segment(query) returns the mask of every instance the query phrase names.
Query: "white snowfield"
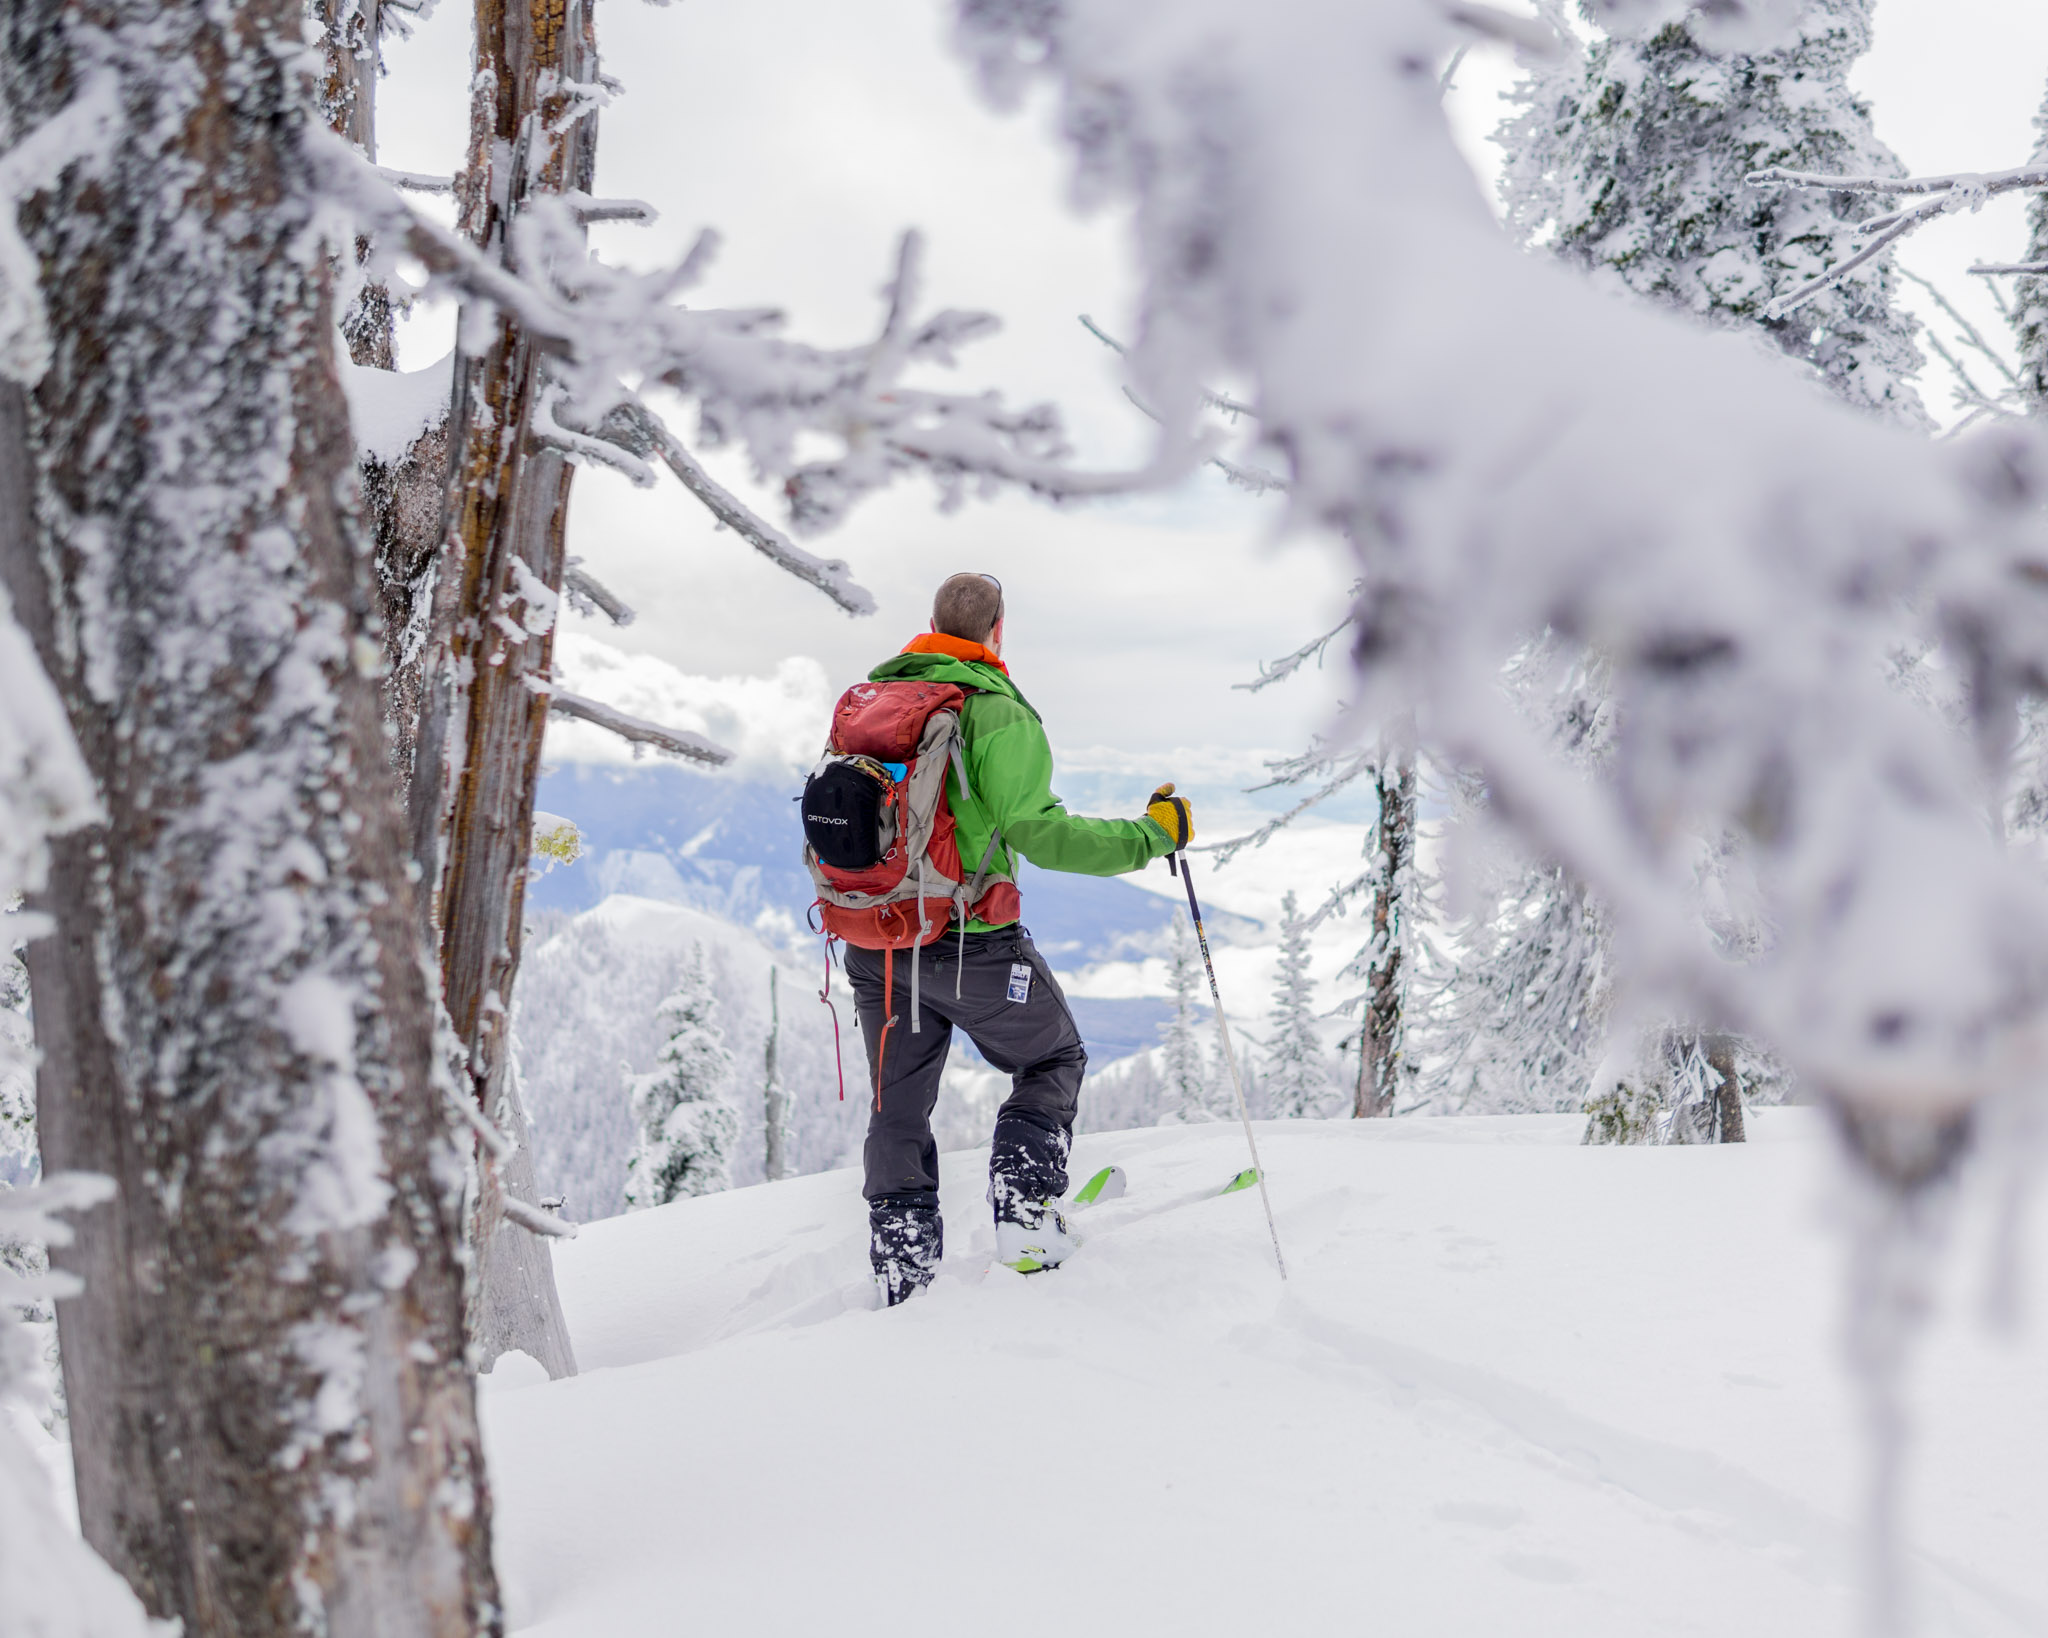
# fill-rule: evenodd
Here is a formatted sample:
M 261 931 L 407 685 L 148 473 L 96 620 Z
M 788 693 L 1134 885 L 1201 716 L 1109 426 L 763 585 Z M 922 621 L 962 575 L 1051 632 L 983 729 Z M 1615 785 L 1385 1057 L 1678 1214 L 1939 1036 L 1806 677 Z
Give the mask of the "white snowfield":
M 1807 1110 L 1764 1110 L 1745 1148 L 1580 1148 L 1575 1116 L 1267 1123 L 1258 1129 L 1293 1278 L 1280 1286 L 1255 1191 L 1198 1199 L 1244 1165 L 1242 1131 L 1227 1124 L 1083 1137 L 1074 1179 L 1111 1160 L 1129 1169 L 1129 1194 L 1076 1216 L 1085 1247 L 1065 1268 L 1029 1279 L 990 1265 L 981 1152 L 944 1157 L 949 1259 L 930 1293 L 893 1312 L 869 1309 L 857 1175 L 841 1171 L 722 1194 L 592 1225 L 555 1255 L 583 1376 L 550 1385 L 519 1355 L 487 1380 L 486 1420 L 512 1629 L 528 1638 L 633 1638 L 642 1634 L 1192 1635 L 1829 1635 L 1856 1629 L 1857 1406 L 1837 1355 L 1841 1284 L 1826 1136 Z M 1965 1217 L 1937 1327 L 1916 1370 L 1912 1516 L 1917 1630 L 1945 1635 L 2048 1632 L 2048 1350 L 2036 1321 L 2016 1341 L 1990 1337 L 1974 1316 L 1988 1225 Z M 2027 1294 L 2043 1295 L 2042 1235 L 2032 1233 Z

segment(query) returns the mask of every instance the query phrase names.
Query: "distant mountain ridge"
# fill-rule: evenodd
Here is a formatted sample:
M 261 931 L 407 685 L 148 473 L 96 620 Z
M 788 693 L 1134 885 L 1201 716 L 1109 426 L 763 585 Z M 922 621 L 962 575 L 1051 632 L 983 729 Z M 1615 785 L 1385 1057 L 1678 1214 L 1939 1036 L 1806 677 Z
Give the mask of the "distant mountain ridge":
M 814 896 L 803 858 L 795 786 L 706 774 L 668 764 L 627 766 L 569 763 L 543 773 L 537 806 L 573 821 L 584 839 L 585 858 L 537 878 L 528 886 L 528 904 L 536 910 L 578 913 L 620 894 L 691 906 L 748 928 L 795 956 L 812 937 L 805 916 Z M 1021 877 L 1025 924 L 1045 956 L 1064 977 L 1101 963 L 1138 962 L 1166 951 L 1174 901 L 1115 878 L 1093 878 L 1041 871 L 1024 864 Z M 1069 997 L 1094 1062 L 1107 1063 L 1155 1045 L 1170 1008 L 1160 997 Z M 1212 939 L 1256 939 L 1261 923 L 1226 911 L 1205 910 Z
M 575 866 L 555 870 L 531 883 L 527 899 L 537 909 L 583 911 L 618 892 L 705 908 L 782 942 L 803 935 L 813 894 L 802 860 L 802 835 L 796 808 L 797 780 L 786 786 L 705 774 L 663 763 L 631 767 L 570 763 L 543 774 L 538 807 L 576 822 L 587 856 Z M 1025 923 L 1054 967 L 1072 971 L 1100 962 L 1142 959 L 1163 950 L 1174 909 L 1173 901 L 1116 878 L 1093 878 L 1041 871 L 1024 863 L 1020 877 Z M 1254 919 L 1214 909 L 1204 913 L 1212 935 L 1225 941 L 1254 937 L 1262 930 Z

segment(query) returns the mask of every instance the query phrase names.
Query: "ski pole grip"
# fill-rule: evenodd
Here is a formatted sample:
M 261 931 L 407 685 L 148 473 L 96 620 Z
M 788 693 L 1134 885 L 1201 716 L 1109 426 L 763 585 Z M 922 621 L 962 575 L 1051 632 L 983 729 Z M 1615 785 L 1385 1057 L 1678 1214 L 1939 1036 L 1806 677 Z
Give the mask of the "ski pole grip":
M 1192 838 L 1191 810 L 1188 801 L 1175 795 L 1175 785 L 1169 781 L 1155 789 L 1148 802 L 1145 814 L 1166 832 L 1172 847 L 1169 857 L 1185 849 Z

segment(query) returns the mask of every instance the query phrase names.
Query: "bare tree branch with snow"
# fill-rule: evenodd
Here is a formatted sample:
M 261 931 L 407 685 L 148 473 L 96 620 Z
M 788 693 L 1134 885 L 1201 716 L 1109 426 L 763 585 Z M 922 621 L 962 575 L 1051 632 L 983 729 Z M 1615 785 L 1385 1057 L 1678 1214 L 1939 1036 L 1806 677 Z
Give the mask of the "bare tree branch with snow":
M 2037 192 L 2048 187 L 2048 167 L 2033 165 L 2000 172 L 1956 174 L 1923 178 L 1819 174 L 1767 166 L 1746 178 L 1752 187 L 1817 190 L 1836 194 L 1919 198 L 1919 202 L 1858 222 L 1850 239 L 1858 248 L 1825 271 L 1770 303 L 1771 316 L 1783 318 L 1838 284 L 1912 232 L 1945 215 L 1979 208 L 1991 198 L 2013 191 Z M 2031 264 L 1972 267 L 1973 274 L 2041 272 Z

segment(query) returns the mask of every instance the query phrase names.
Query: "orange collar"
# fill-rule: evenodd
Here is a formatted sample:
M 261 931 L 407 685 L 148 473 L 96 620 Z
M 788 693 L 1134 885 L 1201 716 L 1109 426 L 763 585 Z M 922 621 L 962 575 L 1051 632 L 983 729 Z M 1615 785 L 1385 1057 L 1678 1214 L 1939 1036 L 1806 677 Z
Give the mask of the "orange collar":
M 927 632 L 916 637 L 902 649 L 903 653 L 935 653 L 991 666 L 1007 677 L 1008 671 L 1003 661 L 992 651 L 982 644 L 942 633 Z

